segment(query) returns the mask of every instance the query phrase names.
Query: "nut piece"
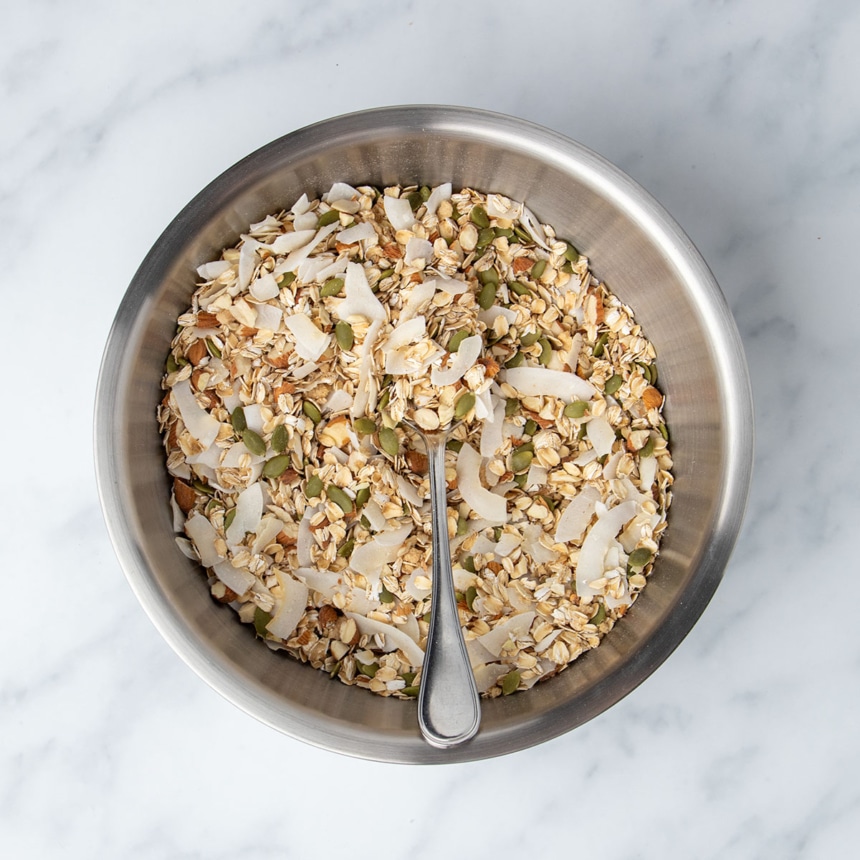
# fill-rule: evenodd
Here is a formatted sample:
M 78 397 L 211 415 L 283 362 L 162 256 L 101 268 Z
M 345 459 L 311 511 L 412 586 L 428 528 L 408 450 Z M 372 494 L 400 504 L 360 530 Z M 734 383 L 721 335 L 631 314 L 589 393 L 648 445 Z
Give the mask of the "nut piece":
M 652 386 L 650 386 L 643 392 L 642 399 L 647 409 L 655 409 L 660 407 L 663 402 L 663 398 L 660 392 Z
M 197 366 L 208 354 L 204 339 L 199 339 L 194 341 L 188 349 L 186 356 L 192 365 Z
M 352 646 L 356 645 L 361 637 L 356 623 L 353 619 L 345 617 L 341 619 L 338 631 L 338 637 L 340 641 L 347 645 Z
M 193 488 L 177 478 L 174 478 L 173 486 L 174 496 L 178 505 L 184 514 L 188 514 L 194 507 L 197 494 Z

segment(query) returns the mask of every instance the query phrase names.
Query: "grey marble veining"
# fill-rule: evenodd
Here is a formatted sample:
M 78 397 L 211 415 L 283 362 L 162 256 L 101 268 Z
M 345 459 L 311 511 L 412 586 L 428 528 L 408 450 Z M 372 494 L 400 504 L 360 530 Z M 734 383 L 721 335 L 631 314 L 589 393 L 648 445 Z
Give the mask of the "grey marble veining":
M 860 314 L 856 264 L 860 214 L 860 7 L 851 1 L 524 3 L 290 2 L 263 7 L 237 3 L 42 3 L 4 4 L 0 54 L 0 291 L 5 375 L 2 579 L 6 601 L 0 632 L 0 849 L 4 856 L 83 858 L 396 857 L 565 855 L 586 850 L 609 858 L 826 858 L 851 855 L 860 836 L 859 629 L 855 619 L 858 449 L 856 322 Z M 163 643 L 125 584 L 102 523 L 91 462 L 91 406 L 103 343 L 125 286 L 160 230 L 202 186 L 243 155 L 291 129 L 347 111 L 408 101 L 465 104 L 519 115 L 576 138 L 618 164 L 661 200 L 698 245 L 722 285 L 744 340 L 757 402 L 756 470 L 746 525 L 720 590 L 686 641 L 647 682 L 607 713 L 565 737 L 513 756 L 474 764 L 420 769 L 350 760 L 296 743 L 258 724 L 211 692 Z

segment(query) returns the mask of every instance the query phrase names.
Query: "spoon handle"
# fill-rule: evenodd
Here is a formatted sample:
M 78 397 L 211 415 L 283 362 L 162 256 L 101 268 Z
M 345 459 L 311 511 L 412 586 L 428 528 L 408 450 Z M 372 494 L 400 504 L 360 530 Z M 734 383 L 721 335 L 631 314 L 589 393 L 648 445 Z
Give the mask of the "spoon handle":
M 427 434 L 426 438 L 430 477 L 432 512 L 432 597 L 431 618 L 419 694 L 419 724 L 425 740 L 433 746 L 443 748 L 454 746 L 472 738 L 478 730 L 481 716 L 479 699 L 473 674 L 464 643 L 456 602 L 448 534 L 446 481 L 444 472 L 445 434 Z

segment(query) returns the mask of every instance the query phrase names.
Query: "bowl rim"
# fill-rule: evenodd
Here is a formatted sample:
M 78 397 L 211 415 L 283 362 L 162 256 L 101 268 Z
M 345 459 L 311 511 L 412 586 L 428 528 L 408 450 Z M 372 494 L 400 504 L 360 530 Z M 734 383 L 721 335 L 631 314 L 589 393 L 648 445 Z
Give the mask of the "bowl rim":
M 245 156 L 206 185 L 168 224 L 139 266 L 120 303 L 105 346 L 97 383 L 94 413 L 94 452 L 96 479 L 103 515 L 114 550 L 129 584 L 153 624 L 179 657 L 220 694 L 255 718 L 288 735 L 315 746 L 361 758 L 402 763 L 462 762 L 511 753 L 557 737 L 593 718 L 629 694 L 670 656 L 696 623 L 718 587 L 740 531 L 751 487 L 754 445 L 753 404 L 749 374 L 738 329 L 715 278 L 689 237 L 656 199 L 623 171 L 584 145 L 543 126 L 504 114 L 467 107 L 439 105 L 395 105 L 342 114 L 292 131 Z M 728 408 L 723 436 L 726 480 L 716 507 L 705 575 L 694 578 L 685 596 L 685 611 L 668 635 L 636 652 L 626 661 L 611 696 L 584 703 L 575 722 L 558 718 L 483 737 L 481 733 L 467 744 L 447 750 L 433 750 L 416 735 L 414 744 L 391 746 L 382 739 L 318 729 L 313 720 L 296 713 L 285 715 L 262 689 L 250 689 L 219 667 L 217 655 L 191 634 L 150 574 L 143 553 L 123 523 L 120 480 L 125 447 L 117 432 L 119 418 L 116 403 L 122 365 L 129 346 L 128 336 L 147 298 L 146 285 L 164 247 L 187 241 L 188 232 L 204 210 L 235 193 L 237 182 L 257 175 L 278 153 L 328 137 L 349 135 L 370 141 L 379 129 L 393 126 L 474 135 L 488 143 L 499 142 L 529 151 L 594 185 L 634 217 L 651 241 L 655 241 L 696 297 L 698 311 L 704 315 L 724 372 L 721 393 Z

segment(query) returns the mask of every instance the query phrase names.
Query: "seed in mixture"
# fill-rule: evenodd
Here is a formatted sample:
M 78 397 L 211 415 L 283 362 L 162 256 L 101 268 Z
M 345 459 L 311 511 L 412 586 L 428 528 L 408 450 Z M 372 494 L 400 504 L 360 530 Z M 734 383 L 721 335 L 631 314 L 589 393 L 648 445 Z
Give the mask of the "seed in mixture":
M 509 695 L 555 675 L 601 641 L 644 589 L 658 554 L 671 496 L 672 466 L 654 349 L 628 307 L 591 273 L 588 259 L 519 201 L 445 185 L 377 188 L 336 183 L 317 199 L 306 196 L 250 226 L 241 241 L 198 269 L 200 279 L 167 357 L 158 417 L 164 439 L 179 546 L 205 570 L 214 598 L 233 607 L 269 648 L 286 652 L 342 681 L 388 697 L 412 698 L 418 693 L 429 621 L 431 556 L 428 464 L 421 440 L 403 419 L 411 417 L 428 430 L 458 422 L 446 447 L 448 523 L 460 617 L 478 687 L 485 696 Z

